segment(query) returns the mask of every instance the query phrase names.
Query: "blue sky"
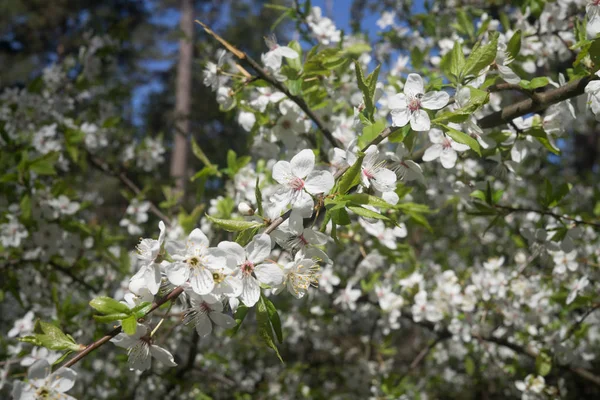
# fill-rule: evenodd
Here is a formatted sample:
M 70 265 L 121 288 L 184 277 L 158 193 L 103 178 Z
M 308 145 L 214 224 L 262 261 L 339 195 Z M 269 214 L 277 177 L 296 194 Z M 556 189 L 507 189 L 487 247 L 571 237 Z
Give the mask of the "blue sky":
M 332 19 L 336 24 L 339 29 L 343 29 L 346 33 L 350 31 L 350 7 L 353 0 L 313 0 L 311 5 L 320 7 L 324 15 Z M 142 124 L 141 115 L 142 109 L 144 102 L 152 92 L 162 90 L 161 84 L 157 81 L 141 86 L 134 90 L 132 101 L 133 111 L 133 122 L 138 126 Z M 170 68 L 176 57 L 177 47 L 177 42 L 170 43 L 159 43 L 163 51 L 173 54 L 172 59 L 161 61 L 152 60 L 144 61 L 144 66 L 150 70 L 158 73 L 166 70 Z M 175 29 L 179 21 L 179 13 L 175 8 L 170 11 L 157 13 L 153 20 L 156 23 Z M 367 12 L 361 23 L 364 31 L 367 31 L 371 39 L 375 39 L 379 28 L 375 25 L 380 16 Z M 422 11 L 422 1 L 417 0 L 414 9 L 416 11 Z M 223 10 L 223 14 L 227 14 L 226 10 Z

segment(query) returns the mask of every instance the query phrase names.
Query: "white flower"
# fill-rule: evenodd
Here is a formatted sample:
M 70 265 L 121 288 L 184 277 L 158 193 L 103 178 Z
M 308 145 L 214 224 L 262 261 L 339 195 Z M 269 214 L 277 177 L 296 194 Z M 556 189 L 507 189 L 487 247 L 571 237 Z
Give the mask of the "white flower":
M 34 315 L 33 311 L 28 311 L 23 318 L 16 320 L 12 329 L 8 332 L 7 336 L 10 338 L 18 336 L 24 336 L 29 334 L 33 331 L 34 325 Z
M 292 295 L 298 299 L 304 296 L 310 286 L 317 286 L 319 266 L 311 259 L 298 259 L 287 264 L 284 269 L 284 276 L 285 274 L 284 284 Z
M 333 268 L 330 267 L 323 269 L 319 278 L 318 284 L 319 288 L 323 289 L 326 293 L 330 294 L 333 293 L 333 286 L 338 286 L 341 281 L 337 275 L 334 275 Z
M 334 187 L 334 179 L 332 174 L 328 171 L 313 171 L 315 162 L 315 157 L 313 152 L 309 149 L 305 149 L 293 157 L 290 162 L 284 161 L 278 161 L 273 167 L 272 175 L 274 180 L 281 184 L 280 188 L 271 200 L 283 207 L 291 204 L 293 208 L 309 208 L 312 210 L 314 203 L 310 194 L 316 195 L 321 193 L 326 194 Z
M 27 238 L 29 234 L 24 225 L 21 224 L 15 216 L 8 214 L 7 216 L 9 220 L 8 222 L 0 225 L 0 242 L 4 248 L 11 247 L 20 247 L 21 245 L 22 239 Z
M 573 272 L 578 269 L 578 264 L 576 260 L 577 255 L 577 251 L 574 250 L 566 254 L 564 251 L 559 251 L 552 253 L 553 260 L 556 265 L 553 272 L 559 274 L 564 274 L 568 270 Z
M 496 63 L 499 73 L 504 80 L 509 83 L 514 84 L 518 84 L 522 79 L 517 75 L 512 70 L 508 65 L 513 61 L 510 56 L 506 51 L 508 46 L 503 42 L 499 42 L 496 57 Z
M 588 104 L 590 104 L 591 109 L 595 116 L 596 116 L 596 120 L 600 121 L 600 80 L 594 80 L 589 82 L 586 86 L 584 90 L 588 95 Z M 595 74 L 600 77 L 600 71 Z M 600 24 L 600 17 L 597 18 Z
M 462 152 L 468 150 L 469 146 L 456 142 L 450 137 L 445 135 L 441 130 L 434 128 L 429 131 L 429 137 L 431 142 L 434 143 L 431 147 L 427 148 L 423 156 L 423 161 L 427 162 L 439 158 L 443 167 L 449 169 L 454 167 L 458 157 L 457 152 Z
M 57 198 L 48 200 L 47 204 L 63 215 L 73 215 L 79 210 L 80 206 L 78 202 L 71 201 L 66 195 L 61 195 Z
M 399 143 L 395 153 L 391 157 L 394 162 L 395 162 L 391 168 L 400 180 L 409 181 L 416 180 L 424 184 L 426 182 L 420 165 L 411 160 L 404 159 L 409 153 L 404 144 L 405 143 Z
M 545 387 L 545 381 L 544 377 L 540 376 L 535 376 L 530 374 L 526 376 L 525 381 L 518 381 L 514 383 L 517 389 L 523 392 L 522 399 L 527 399 L 531 398 L 527 395 L 527 392 L 531 392 L 537 394 L 541 394 Z
M 277 230 L 272 233 L 273 237 L 278 244 L 285 249 L 289 250 L 298 251 L 305 256 L 312 258 L 317 257 L 328 261 L 327 255 L 322 251 L 312 246 L 322 245 L 327 244 L 328 236 L 322 233 L 309 228 L 304 228 L 303 219 L 301 212 L 294 210 L 289 217 L 287 226 L 280 226 Z
M 263 64 L 273 72 L 278 71 L 281 67 L 283 57 L 287 58 L 292 59 L 298 58 L 298 53 L 290 47 L 284 46 L 279 46 L 274 35 L 270 37 L 265 37 L 265 42 L 269 48 L 269 52 L 262 55 Z
M 309 15 L 306 20 L 309 27 L 312 31 L 313 35 L 317 38 L 318 41 L 324 45 L 328 45 L 331 43 L 336 43 L 341 41 L 341 31 L 337 29 L 335 25 L 331 19 L 322 16 L 322 12 L 320 7 L 312 7 Z
M 215 286 L 215 276 L 226 275 L 231 271 L 228 265 L 228 259 L 226 254 L 223 250 L 215 248 L 209 248 L 209 242 L 207 237 L 200 229 L 196 228 L 189 235 L 184 249 L 180 248 L 176 245 L 170 244 L 169 250 L 174 262 L 166 267 L 166 273 L 168 278 L 171 283 L 178 286 L 189 280 L 193 291 L 198 294 L 202 295 L 210 293 Z
M 41 359 L 36 362 L 29 368 L 27 377 L 29 382 L 14 381 L 12 394 L 12 398 L 16 400 L 29 400 L 41 398 L 46 399 L 52 399 L 73 400 L 75 398 L 65 393 L 74 386 L 77 375 L 74 370 L 67 368 L 61 368 L 51 374 L 51 366 L 47 360 Z
M 128 349 L 128 363 L 130 370 L 138 370 L 143 371 L 150 368 L 152 356 L 164 364 L 172 367 L 177 365 L 171 353 L 165 349 L 153 344 L 153 339 L 148 334 L 148 328 L 144 325 L 138 324 L 136 332 L 130 336 L 124 333 L 119 334 L 111 340 L 116 346 Z
M 415 131 L 428 131 L 430 128 L 430 119 L 428 113 L 422 109 L 437 110 L 446 106 L 449 101 L 449 97 L 448 93 L 441 91 L 436 91 L 424 93 L 424 85 L 422 77 L 418 74 L 410 73 L 404 87 L 404 93 L 396 94 L 389 99 L 389 106 L 393 123 L 393 126 L 403 127 L 410 122 L 411 128 Z
M 391 291 L 391 287 L 388 285 L 379 285 L 379 284 L 375 286 L 375 293 L 377 297 L 380 306 L 383 311 L 388 312 L 394 309 L 400 309 L 404 303 L 404 299 Z
M 242 286 L 240 297 L 242 301 L 246 306 L 251 307 L 257 303 L 260 297 L 260 283 L 266 284 L 272 286 L 280 285 L 283 281 L 284 277 L 283 272 L 280 267 L 273 263 L 265 264 L 259 264 L 267 258 L 271 251 L 271 238 L 265 234 L 261 234 L 255 236 L 251 242 L 243 249 L 238 243 L 225 241 L 218 244 L 218 248 L 224 251 L 229 257 L 233 259 L 237 267 L 233 276 L 241 280 Z
M 500 257 L 494 257 L 490 258 L 485 262 L 483 264 L 484 268 L 488 270 L 493 271 L 498 270 L 504 263 L 505 259 L 506 258 L 502 256 Z
M 248 132 L 250 132 L 252 129 L 256 121 L 256 117 L 253 112 L 241 111 L 238 115 L 238 122 L 242 127 L 242 128 Z
M 361 181 L 363 186 L 368 189 L 372 186 L 376 190 L 383 193 L 388 192 L 393 192 L 396 188 L 396 174 L 385 167 L 385 162 L 381 160 L 377 146 L 371 145 L 365 152 L 365 156 L 362 162 L 361 171 Z M 354 164 L 355 156 L 348 158 L 351 164 Z
M 381 16 L 381 17 L 376 23 L 377 25 L 380 29 L 384 29 L 389 26 L 394 24 L 394 19 L 397 13 L 393 12 L 384 11 Z
M 353 289 L 350 283 L 338 296 L 334 301 L 334 304 L 339 304 L 348 309 L 352 311 L 356 310 L 356 302 L 361 294 L 361 289 Z
M 214 302 L 208 302 L 201 296 L 192 293 L 190 296 L 191 308 L 187 308 L 184 318 L 184 322 L 186 325 L 193 324 L 199 336 L 202 337 L 208 336 L 212 331 L 212 327 L 213 323 L 226 329 L 234 327 L 236 324 L 235 320 L 230 316 L 222 313 L 223 309 L 223 305 L 220 301 Z
M 161 277 L 160 271 L 161 253 L 165 238 L 165 224 L 160 220 L 159 225 L 160 232 L 158 240 L 146 238 L 141 240 L 137 247 L 137 257 L 141 263 L 140 269 L 129 281 L 141 280 L 153 296 L 157 293 L 160 287 Z
M 590 0 L 586 6 L 586 11 L 588 20 L 586 30 L 589 36 L 594 37 L 600 32 L 600 2 L 597 0 Z
M 567 305 L 572 303 L 578 295 L 580 291 L 582 291 L 589 283 L 587 276 L 582 276 L 573 286 L 573 287 L 566 300 Z

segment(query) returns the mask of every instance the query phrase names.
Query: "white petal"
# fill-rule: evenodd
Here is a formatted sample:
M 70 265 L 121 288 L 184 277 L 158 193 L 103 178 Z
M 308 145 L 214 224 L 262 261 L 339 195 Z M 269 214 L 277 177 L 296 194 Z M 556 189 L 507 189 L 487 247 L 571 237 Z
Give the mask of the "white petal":
M 48 381 L 51 382 L 51 387 L 59 392 L 63 393 L 69 390 L 74 386 L 77 375 L 75 371 L 69 368 L 61 368 L 55 372 L 50 375 Z
M 400 109 L 396 109 L 392 110 L 390 114 L 392 119 L 392 125 L 396 127 L 401 127 L 406 126 L 410 119 L 410 113 L 408 109 L 409 108 L 398 108 Z
M 284 57 L 294 59 L 299 57 L 297 56 L 299 56 L 297 52 L 291 48 L 286 46 L 279 46 L 275 51 Z
M 262 264 L 255 267 L 254 272 L 258 280 L 262 283 L 272 286 L 280 285 L 283 282 L 284 276 L 283 272 L 281 268 L 275 264 Z
M 436 143 L 430 147 L 425 150 L 423 157 L 423 161 L 428 162 L 434 160 L 439 157 L 443 149 L 442 145 L 438 143 Z
M 272 172 L 272 176 L 274 180 L 281 184 L 287 184 L 288 180 L 292 177 L 291 166 L 289 162 L 285 161 L 278 161 L 273 167 Z
M 189 280 L 190 270 L 187 264 L 183 262 L 177 262 L 169 265 L 166 269 L 166 274 L 169 281 L 174 285 L 178 286 Z
M 454 167 L 457 159 L 457 154 L 454 150 L 450 148 L 451 149 L 445 149 L 441 152 L 440 156 L 440 160 L 444 168 L 449 169 Z
M 198 334 L 202 338 L 208 336 L 212 331 L 212 323 L 207 314 L 205 313 L 200 313 L 195 316 L 195 328 Z
M 291 159 L 291 170 L 294 176 L 302 178 L 306 178 L 310 172 L 314 169 L 315 161 L 315 156 L 312 150 L 306 149 L 300 152 Z
M 431 143 L 438 144 L 442 143 L 444 139 L 444 135 L 442 131 L 438 128 L 434 128 L 429 131 L 428 135 L 431 142 Z
M 163 348 L 156 345 L 151 345 L 150 350 L 152 356 L 167 366 L 171 366 L 172 367 L 178 365 L 174 362 L 174 358 L 173 356 L 170 352 Z
M 335 182 L 333 175 L 328 171 L 312 171 L 308 176 L 305 182 L 305 188 L 309 193 L 314 194 L 328 194 L 334 186 Z
M 128 361 L 128 365 L 130 369 L 144 371 L 150 368 L 151 364 L 151 359 L 149 347 L 147 344 L 138 341 L 136 345 L 130 349 Z
M 426 111 L 422 110 L 416 110 L 412 115 L 410 119 L 411 127 L 413 130 L 418 132 L 423 131 L 428 131 L 430 128 L 430 119 Z
M 160 269 L 159 264 L 154 264 L 148 267 L 147 267 L 145 275 L 145 282 L 147 287 L 151 294 L 155 295 L 158 291 L 160 287 L 161 279 Z
M 233 257 L 238 265 L 242 264 L 246 258 L 246 253 L 243 247 L 239 245 L 239 244 L 235 242 L 223 241 L 218 244 L 218 248 L 223 250 L 229 255 Z
M 444 107 L 448 104 L 450 98 L 449 94 L 443 91 L 432 91 L 434 92 L 429 92 L 425 94 L 421 100 L 422 107 L 431 110 L 436 110 L 440 109 Z
M 191 270 L 190 283 L 194 292 L 201 295 L 210 293 L 214 287 L 214 280 L 211 272 L 206 268 L 201 267 L 199 268 L 195 268 Z
M 50 373 L 51 369 L 49 362 L 45 359 L 41 359 L 37 361 L 29 368 L 27 376 L 28 379 L 31 380 L 45 379 Z
M 242 280 L 238 278 L 240 277 L 230 275 L 225 278 L 225 279 L 221 285 L 225 285 L 230 287 L 232 291 L 223 292 L 224 295 L 228 297 L 239 297 L 242 292 L 243 288 Z
M 258 301 L 260 296 L 260 287 L 258 281 L 253 276 L 249 276 L 242 279 L 243 285 L 243 289 L 240 297 L 242 301 L 247 307 L 251 307 L 255 305 Z
M 316 245 L 323 245 L 327 243 L 329 236 L 321 232 L 317 231 L 308 228 L 303 230 L 303 235 L 306 240 L 311 244 Z
M 394 205 L 395 205 L 399 202 L 399 198 L 398 194 L 393 191 L 389 191 L 387 192 L 383 192 L 382 195 L 382 199 L 388 203 Z
M 374 187 L 378 190 L 382 192 L 392 191 L 395 190 L 396 182 L 396 174 L 392 171 L 386 168 L 382 168 L 374 174 L 374 178 L 372 182 Z
M 498 70 L 503 79 L 507 82 L 513 84 L 518 84 L 521 80 L 521 79 L 510 67 L 506 66 L 498 65 Z
M 408 75 L 404 88 L 404 92 L 407 96 L 411 97 L 415 97 L 415 95 L 424 93 L 424 85 L 422 77 L 420 75 L 413 73 Z
M 469 150 L 470 148 L 468 145 L 460 143 L 453 141 L 451 141 L 451 147 L 456 151 L 461 152 Z
M 222 313 L 216 312 L 211 312 L 213 313 L 209 313 L 210 319 L 217 325 L 227 329 L 236 326 L 236 321 L 230 316 Z
M 272 246 L 272 244 L 270 236 L 266 234 L 261 234 L 255 236 L 251 242 L 247 245 L 246 251 L 248 255 L 248 260 L 254 264 L 261 262 L 267 258 L 270 254 Z
M 404 93 L 400 93 L 389 97 L 388 103 L 388 107 L 390 110 L 401 109 L 407 109 L 407 100 L 406 95 L 402 94 Z
M 188 238 L 187 244 L 188 248 L 196 249 L 197 248 L 205 248 L 209 246 L 209 241 L 206 236 L 200 229 L 196 228 L 190 234 Z

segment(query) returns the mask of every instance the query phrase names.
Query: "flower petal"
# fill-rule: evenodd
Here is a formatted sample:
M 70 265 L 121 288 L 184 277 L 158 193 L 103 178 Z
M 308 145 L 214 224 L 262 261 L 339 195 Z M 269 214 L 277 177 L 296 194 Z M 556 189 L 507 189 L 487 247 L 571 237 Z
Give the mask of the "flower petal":
M 292 177 L 292 172 L 290 163 L 286 161 L 278 161 L 273 167 L 272 172 L 272 176 L 274 180 L 281 184 L 287 184 L 288 180 Z
M 315 156 L 312 150 L 306 149 L 300 152 L 291 159 L 291 170 L 293 175 L 300 178 L 306 178 L 310 172 L 314 169 L 315 161 Z
M 441 163 L 444 168 L 449 169 L 454 167 L 457 159 L 458 157 L 456 151 L 451 148 L 448 148 L 443 150 L 440 155 L 440 159 Z
M 215 324 L 219 326 L 227 329 L 236 326 L 236 322 L 231 316 L 218 312 L 211 312 L 213 313 L 209 313 L 210 318 Z
M 434 160 L 439 157 L 443 149 L 442 145 L 438 143 L 436 143 L 426 149 L 423 155 L 423 161 L 428 162 Z
M 75 371 L 69 368 L 61 368 L 49 376 L 48 380 L 51 384 L 51 387 L 57 391 L 63 393 L 69 390 L 74 386 L 77 375 Z
M 166 272 L 168 280 L 174 285 L 178 286 L 189 280 L 190 270 L 188 266 L 185 262 L 176 262 L 171 264 L 166 268 Z
M 234 258 L 237 264 L 238 265 L 242 264 L 246 258 L 246 253 L 243 247 L 239 245 L 239 244 L 235 242 L 223 241 L 218 244 L 218 248 L 223 250 L 229 255 Z
M 255 305 L 258 301 L 260 296 L 260 287 L 258 282 L 255 278 L 251 276 L 247 276 L 242 279 L 243 287 L 242 293 L 241 293 L 240 297 L 242 301 L 247 307 L 251 307 Z
M 173 356 L 170 352 L 163 348 L 156 345 L 151 345 L 150 350 L 152 356 L 167 366 L 171 366 L 172 367 L 178 365 L 174 362 L 174 358 Z
M 449 94 L 443 91 L 432 91 L 434 92 L 429 92 L 425 94 L 421 100 L 421 107 L 431 110 L 436 110 L 440 109 L 444 107 L 448 104 L 450 98 Z
M 430 128 L 430 119 L 426 111 L 422 110 L 416 110 L 412 115 L 410 119 L 411 128 L 415 131 L 419 132 L 422 131 L 428 131 Z
M 422 77 L 420 75 L 413 73 L 408 75 L 404 88 L 404 93 L 409 97 L 414 97 L 418 94 L 424 94 L 424 85 Z
M 392 110 L 390 114 L 392 119 L 392 125 L 396 127 L 401 127 L 406 126 L 410 119 L 410 113 L 408 109 L 409 108 L 398 108 L 400 109 L 396 109 Z
M 200 229 L 196 228 L 190 234 L 187 241 L 187 245 L 188 249 L 205 248 L 209 246 L 209 241 L 207 237 Z
M 275 264 L 262 264 L 255 267 L 254 272 L 258 280 L 262 283 L 272 286 L 280 285 L 283 282 L 284 276 L 283 272 L 281 268 Z
M 401 93 L 397 94 L 389 97 L 388 102 L 388 107 L 390 110 L 403 109 L 407 109 L 407 99 L 405 94 Z
M 201 295 L 210 293 L 214 287 L 214 280 L 211 272 L 206 268 L 202 267 L 198 267 L 191 270 L 190 283 L 192 288 L 194 292 Z
M 270 236 L 266 234 L 261 234 L 255 236 L 252 241 L 248 244 L 246 249 L 247 255 L 248 260 L 254 264 L 261 262 L 267 258 L 270 254 L 272 246 L 272 244 Z
M 308 176 L 305 182 L 305 188 L 309 193 L 314 194 L 328 194 L 334 186 L 335 182 L 333 175 L 328 171 L 312 171 Z

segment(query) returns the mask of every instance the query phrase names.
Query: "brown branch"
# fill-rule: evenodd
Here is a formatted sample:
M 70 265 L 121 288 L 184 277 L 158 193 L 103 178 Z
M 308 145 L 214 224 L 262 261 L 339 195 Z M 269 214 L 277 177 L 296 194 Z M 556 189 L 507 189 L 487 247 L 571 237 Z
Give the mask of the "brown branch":
M 63 366 L 67 368 L 72 366 L 96 349 L 104 345 L 121 332 L 121 326 L 114 329 L 98 340 L 85 347 L 85 348 Z M 149 311 L 145 314 L 143 318 L 150 314 L 162 305 L 179 297 L 184 291 L 183 287 L 178 287 L 164 297 L 154 302 Z
M 479 126 L 484 129 L 491 128 L 505 124 L 514 119 L 530 113 L 538 112 L 547 108 L 552 105 L 560 102 L 583 94 L 586 86 L 589 82 L 600 78 L 595 75 L 591 75 L 578 79 L 574 80 L 558 88 L 540 93 L 536 93 L 537 101 L 531 98 L 519 102 L 508 106 L 499 111 L 486 116 L 477 121 Z
M 232 45 L 213 31 L 206 25 L 197 19 L 196 22 L 203 27 L 206 32 L 222 44 L 233 54 L 242 61 L 247 64 L 257 73 L 258 77 L 262 79 L 283 93 L 292 101 L 297 104 L 316 125 L 333 147 L 343 147 L 326 126 L 319 116 L 315 114 L 301 97 L 291 94 L 287 87 L 267 73 L 255 60 L 246 53 L 239 50 Z
M 508 214 L 512 213 L 527 212 L 531 212 L 543 215 L 549 216 L 559 221 L 563 220 L 567 220 L 572 222 L 578 225 L 587 225 L 596 227 L 600 229 L 600 223 L 582 220 L 576 219 L 571 217 L 565 216 L 548 211 L 526 208 L 516 208 L 508 206 L 498 205 L 494 205 L 494 207 L 500 209 L 508 211 L 507 215 Z
M 500 83 L 489 86 L 487 89 L 488 92 L 492 93 L 504 91 L 517 91 L 525 94 L 535 102 L 539 102 L 539 98 L 538 93 L 532 90 L 524 88 L 517 84 L 513 84 L 504 82 L 505 83 Z
M 141 194 L 142 190 L 128 177 L 124 171 L 114 171 L 105 163 L 100 159 L 92 154 L 88 152 L 88 159 L 95 168 L 108 175 L 113 176 L 117 178 L 133 193 L 137 196 Z M 162 220 L 165 224 L 170 225 L 170 218 L 165 215 L 153 202 L 147 200 L 150 204 L 150 209 L 152 213 Z

